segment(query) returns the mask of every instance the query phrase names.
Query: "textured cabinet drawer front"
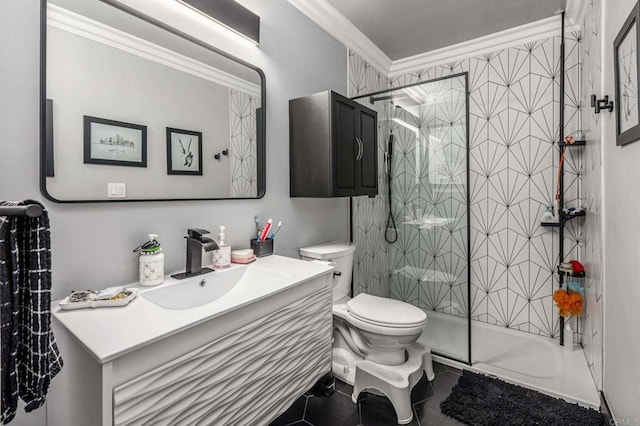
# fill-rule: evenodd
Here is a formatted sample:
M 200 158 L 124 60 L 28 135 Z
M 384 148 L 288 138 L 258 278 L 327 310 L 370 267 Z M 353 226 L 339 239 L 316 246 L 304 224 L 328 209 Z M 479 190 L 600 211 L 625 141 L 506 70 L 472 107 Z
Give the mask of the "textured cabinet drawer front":
M 273 417 L 285 409 L 300 394 L 310 388 L 318 377 L 330 371 L 332 327 L 331 288 L 326 287 L 150 372 L 115 388 L 113 392 L 114 412 L 114 424 L 119 425 L 267 425 Z

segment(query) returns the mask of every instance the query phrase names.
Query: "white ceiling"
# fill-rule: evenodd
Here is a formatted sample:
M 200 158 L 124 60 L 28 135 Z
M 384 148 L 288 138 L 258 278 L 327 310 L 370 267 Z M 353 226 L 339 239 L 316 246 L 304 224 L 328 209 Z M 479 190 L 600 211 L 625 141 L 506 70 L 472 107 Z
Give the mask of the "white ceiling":
M 394 60 L 408 57 L 476 38 L 552 16 L 557 10 L 565 7 L 566 0 L 327 0 L 362 32 L 390 58 Z

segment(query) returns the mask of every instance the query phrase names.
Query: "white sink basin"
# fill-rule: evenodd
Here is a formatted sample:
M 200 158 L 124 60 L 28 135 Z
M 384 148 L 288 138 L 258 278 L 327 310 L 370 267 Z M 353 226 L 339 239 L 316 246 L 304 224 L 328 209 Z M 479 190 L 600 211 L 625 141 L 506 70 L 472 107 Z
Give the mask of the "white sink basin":
M 249 266 L 238 266 L 228 270 L 219 270 L 180 281 L 169 285 L 146 291 L 141 293 L 142 297 L 165 309 L 180 310 L 194 308 L 210 303 L 221 298 L 237 286 L 245 286 L 250 289 L 270 283 L 288 276 L 287 274 L 251 265 Z
M 211 302 L 220 298 L 230 291 L 240 280 L 247 270 L 247 266 L 243 266 L 225 271 L 217 271 L 187 279 L 171 285 L 143 292 L 142 296 L 157 305 L 164 308 L 171 309 L 187 309 L 197 307 Z

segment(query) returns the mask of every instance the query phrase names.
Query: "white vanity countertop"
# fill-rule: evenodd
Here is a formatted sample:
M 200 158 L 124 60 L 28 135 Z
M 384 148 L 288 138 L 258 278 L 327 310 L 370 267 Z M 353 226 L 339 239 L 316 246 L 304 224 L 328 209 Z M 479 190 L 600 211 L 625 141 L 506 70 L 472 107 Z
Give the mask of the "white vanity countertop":
M 330 272 L 334 267 L 281 256 L 273 255 L 258 259 L 247 267 L 254 266 L 286 274 L 283 278 L 263 286 L 253 283 L 240 282 L 221 298 L 195 308 L 176 310 L 162 308 L 143 297 L 144 292 L 171 285 L 180 285 L 180 281 L 167 276 L 163 284 L 153 287 L 141 287 L 139 296 L 126 306 L 65 311 L 59 307 L 59 300 L 52 303 L 52 315 L 78 339 L 81 345 L 101 363 L 106 363 L 120 356 L 168 336 L 272 295 Z M 217 272 L 213 272 L 196 277 L 206 278 L 212 276 Z M 138 287 L 137 282 L 124 287 Z M 232 264 L 231 268 L 245 267 Z

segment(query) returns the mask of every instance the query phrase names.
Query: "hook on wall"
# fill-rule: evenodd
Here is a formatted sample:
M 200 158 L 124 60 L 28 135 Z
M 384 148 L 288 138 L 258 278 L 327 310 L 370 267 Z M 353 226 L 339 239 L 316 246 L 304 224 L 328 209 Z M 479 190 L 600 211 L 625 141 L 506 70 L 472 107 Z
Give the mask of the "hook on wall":
M 228 149 L 225 149 L 222 151 L 222 155 L 227 156 L 228 156 Z
M 595 113 L 598 114 L 604 109 L 609 110 L 607 111 L 612 112 L 614 108 L 614 102 L 609 100 L 608 94 L 602 99 L 598 99 L 594 93 L 591 97 L 591 107 L 595 108 Z
M 220 161 L 221 157 L 220 153 L 216 153 L 215 155 L 214 153 L 214 158 L 219 161 Z

